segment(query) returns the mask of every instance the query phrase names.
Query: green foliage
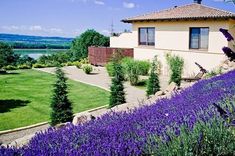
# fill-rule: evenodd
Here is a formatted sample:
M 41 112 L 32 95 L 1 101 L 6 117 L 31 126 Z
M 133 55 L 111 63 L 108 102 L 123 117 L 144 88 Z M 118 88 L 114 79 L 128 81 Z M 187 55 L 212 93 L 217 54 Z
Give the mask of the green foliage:
M 90 64 L 86 64 L 82 66 L 83 71 L 87 74 L 90 74 L 93 70 L 92 66 Z
M 37 61 L 37 63 L 42 64 L 44 64 L 48 66 L 57 66 L 63 64 L 61 63 L 66 63 L 72 61 L 71 57 L 71 53 L 69 52 L 57 52 L 59 53 L 55 53 L 50 55 L 43 55 L 40 57 L 39 58 Z
M 136 61 L 138 64 L 139 74 L 142 75 L 148 75 L 151 65 L 149 61 L 145 61 L 141 60 L 143 61 L 139 60 L 136 60 Z
M 16 63 L 17 65 L 21 65 L 25 64 L 29 66 L 32 66 L 35 62 L 36 64 L 36 60 L 35 60 L 27 55 L 23 55 L 25 56 L 22 56 L 18 58 Z
M 6 44 L 8 43 L 0 42 L 0 68 L 4 67 L 5 66 L 11 65 L 15 65 L 16 61 L 19 57 L 18 55 L 14 54 L 13 50 L 10 45 Z
M 105 65 L 107 66 L 105 66 L 109 76 L 112 77 L 115 75 L 114 67 L 114 63 L 113 62 L 109 62 Z
M 67 79 L 65 76 L 64 72 L 59 68 L 57 68 L 56 71 L 56 77 L 57 79 L 55 84 L 54 85 L 53 95 L 51 105 L 52 110 L 51 115 L 51 125 L 53 125 L 53 126 L 60 123 L 71 122 L 73 118 L 72 107 L 72 105 L 68 98 L 67 83 L 66 84 Z
M 4 66 L 3 69 L 8 70 L 15 70 L 19 69 L 15 66 L 11 65 L 6 65 L 8 66 Z
M 31 69 L 31 66 L 26 64 L 21 64 L 23 65 L 18 65 L 18 69 Z
M 111 107 L 115 107 L 114 106 L 122 104 L 126 102 L 125 97 L 124 87 L 123 83 L 124 79 L 124 75 L 122 67 L 120 63 L 114 62 L 113 67 L 114 65 L 114 72 L 115 70 L 114 77 L 112 79 L 112 83 L 110 88 L 111 92 L 110 97 L 110 102 L 109 106 Z
M 207 72 L 205 76 L 208 78 L 209 78 L 222 74 L 222 68 L 221 67 L 210 71 L 208 73 Z
M 224 124 L 224 121 L 220 119 L 211 119 L 211 121 L 206 123 L 201 121 L 197 123 L 192 131 L 191 131 L 185 126 L 181 128 L 181 131 L 179 137 L 172 132 L 168 132 L 165 136 L 169 139 L 160 138 L 156 137 L 157 142 L 158 146 L 158 149 L 150 150 L 149 153 L 156 153 L 157 155 L 168 156 L 183 155 L 194 156 L 219 155 L 235 155 L 235 138 L 232 132 L 235 128 L 230 128 Z
M 147 85 L 147 92 L 146 90 L 147 96 L 152 95 L 153 95 L 158 91 L 160 90 L 160 84 L 158 75 L 157 70 L 158 69 L 157 66 L 157 59 L 155 59 L 152 63 L 150 74 L 149 79 Z
M 181 82 L 181 78 L 184 64 L 184 60 L 181 57 L 173 55 L 172 57 L 169 53 L 166 57 L 168 65 L 169 65 L 171 71 L 170 74 L 170 79 L 169 83 L 174 82 L 179 86 L 180 86 Z
M 33 64 L 33 68 L 45 68 L 47 66 L 43 64 L 35 63 L 37 64 Z
M 88 47 L 93 46 L 109 46 L 109 37 L 107 37 L 99 33 L 94 30 L 87 30 L 78 37 L 72 41 L 71 51 L 73 51 L 73 56 L 75 60 L 79 60 L 88 56 Z

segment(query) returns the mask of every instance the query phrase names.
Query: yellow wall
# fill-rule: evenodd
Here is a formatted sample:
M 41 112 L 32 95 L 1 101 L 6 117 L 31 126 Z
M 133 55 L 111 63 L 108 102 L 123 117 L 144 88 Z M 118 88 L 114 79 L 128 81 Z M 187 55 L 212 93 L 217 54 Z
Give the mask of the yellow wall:
M 235 20 L 230 20 L 229 23 L 229 30 L 230 34 L 234 37 L 235 40 Z M 233 42 L 229 42 L 229 47 L 235 51 L 235 47 L 232 45 L 235 45 L 235 41 Z
M 110 47 L 125 48 L 132 48 L 136 47 L 135 41 L 135 37 L 137 37 L 132 34 L 134 33 L 123 33 L 119 36 L 114 36 L 110 37 Z
M 182 50 L 186 50 L 189 51 L 189 28 L 192 27 L 209 27 L 209 48 L 205 51 L 207 52 L 220 53 L 221 51 L 221 47 L 228 45 L 227 41 L 225 40 L 223 36 L 219 31 L 220 28 L 224 28 L 228 29 L 228 22 L 224 21 L 213 21 L 209 20 L 211 21 L 180 21 L 158 22 L 148 22 L 134 23 L 133 26 L 133 33 L 135 37 L 135 42 L 136 48 L 138 45 L 138 28 L 141 27 L 155 27 L 155 48 L 164 49 Z

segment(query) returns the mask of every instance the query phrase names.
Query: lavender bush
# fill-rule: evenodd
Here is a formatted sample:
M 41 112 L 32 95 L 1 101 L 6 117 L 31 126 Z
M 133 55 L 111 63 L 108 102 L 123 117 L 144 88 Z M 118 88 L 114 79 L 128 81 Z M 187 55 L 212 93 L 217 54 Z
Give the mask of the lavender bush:
M 223 47 L 222 49 L 224 53 L 229 59 L 231 61 L 235 61 L 235 53 L 231 48 L 227 47 Z M 232 42 L 235 49 L 235 44 L 233 36 L 229 33 L 227 29 L 225 29 L 221 28 L 220 31 L 224 35 L 228 42 Z
M 154 104 L 150 106 L 145 106 L 130 112 L 114 113 L 107 114 L 102 117 L 84 124 L 76 126 L 70 125 L 59 130 L 51 129 L 44 133 L 38 133 L 30 142 L 26 147 L 16 149 L 0 147 L 0 155 L 44 155 L 116 155 L 142 155 L 149 154 L 147 149 L 157 147 L 157 143 L 156 140 L 150 140 L 151 136 L 164 137 L 170 126 L 176 135 L 180 135 L 180 125 L 187 125 L 188 129 L 193 129 L 194 125 L 199 121 L 207 121 L 214 116 L 218 115 L 217 108 L 212 104 L 223 105 L 219 102 L 225 99 L 235 99 L 235 71 L 228 72 L 229 73 L 209 79 L 200 81 L 191 87 L 187 88 L 179 93 L 176 92 L 171 99 L 164 98 L 158 101 Z

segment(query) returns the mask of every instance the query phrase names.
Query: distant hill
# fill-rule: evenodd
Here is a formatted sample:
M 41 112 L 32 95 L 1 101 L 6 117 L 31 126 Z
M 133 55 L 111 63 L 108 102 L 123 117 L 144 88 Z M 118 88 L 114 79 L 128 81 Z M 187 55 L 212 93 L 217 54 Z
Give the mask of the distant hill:
M 20 49 L 66 49 L 70 48 L 72 42 L 74 38 L 55 37 L 51 37 L 35 36 L 24 35 L 12 34 L 0 34 L 0 41 L 6 42 L 10 44 L 13 48 Z

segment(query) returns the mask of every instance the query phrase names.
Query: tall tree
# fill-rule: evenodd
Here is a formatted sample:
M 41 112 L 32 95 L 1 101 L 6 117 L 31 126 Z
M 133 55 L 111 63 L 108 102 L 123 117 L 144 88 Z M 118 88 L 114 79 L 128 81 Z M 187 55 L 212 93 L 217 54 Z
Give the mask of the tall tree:
M 74 56 L 74 60 L 78 60 L 82 58 L 86 58 L 88 55 L 88 47 L 91 46 L 105 46 L 105 47 L 109 46 L 109 37 L 107 37 L 99 33 L 92 29 L 90 30 L 88 30 L 81 34 L 80 36 L 73 40 L 71 48 L 72 52 L 73 50 Z
M 125 97 L 124 87 L 123 83 L 124 79 L 124 75 L 122 67 L 120 63 L 116 62 L 114 62 L 114 71 L 115 73 L 113 78 L 112 79 L 112 83 L 110 88 L 111 92 L 110 98 L 110 102 L 109 106 L 112 107 L 116 106 L 117 105 L 122 104 L 126 102 Z
M 149 79 L 147 85 L 147 92 L 146 90 L 147 96 L 152 95 L 153 95 L 158 91 L 160 90 L 159 77 L 158 78 L 157 67 L 157 59 L 155 58 L 152 63 L 150 74 Z
M 8 43 L 0 42 L 0 68 L 1 68 L 8 65 L 14 64 L 18 58 L 18 55 L 14 54 L 13 50 L 10 45 L 6 44 Z
M 68 98 L 67 93 L 68 95 L 66 80 L 67 82 L 67 78 L 65 76 L 64 72 L 59 68 L 57 68 L 56 71 L 56 82 L 54 85 L 54 91 L 51 104 L 52 111 L 51 114 L 51 125 L 53 125 L 53 126 L 60 123 L 71 122 L 73 118 L 72 107 L 72 105 Z

